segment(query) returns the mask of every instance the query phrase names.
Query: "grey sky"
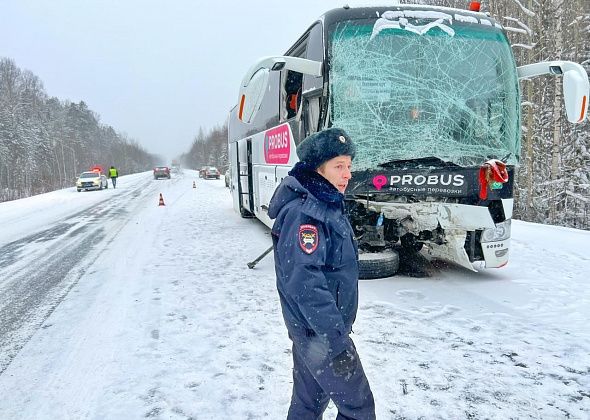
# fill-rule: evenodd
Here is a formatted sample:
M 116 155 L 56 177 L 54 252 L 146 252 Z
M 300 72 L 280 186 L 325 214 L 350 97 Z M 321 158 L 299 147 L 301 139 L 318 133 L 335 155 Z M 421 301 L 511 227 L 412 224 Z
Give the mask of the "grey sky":
M 162 155 L 167 161 L 177 155 L 188 150 L 199 127 L 209 129 L 224 122 L 229 110 L 237 100 L 239 83 L 249 66 L 260 56 L 283 53 L 322 12 L 347 4 L 353 5 L 361 2 L 338 0 L 299 0 L 292 2 L 266 0 L 224 1 L 173 0 L 168 2 L 149 0 L 0 0 L 0 56 L 13 59 L 20 68 L 30 70 L 42 80 L 48 95 L 77 102 L 81 100 L 101 116 L 101 121 L 137 140 L 147 151 Z

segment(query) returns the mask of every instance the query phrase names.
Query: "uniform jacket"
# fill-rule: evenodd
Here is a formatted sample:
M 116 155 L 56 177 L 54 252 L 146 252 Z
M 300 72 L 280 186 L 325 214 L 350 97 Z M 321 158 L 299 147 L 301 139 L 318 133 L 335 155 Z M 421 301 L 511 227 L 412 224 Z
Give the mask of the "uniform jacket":
M 346 348 L 350 331 L 356 316 L 358 301 L 358 253 L 351 226 L 344 212 L 343 195 L 323 177 L 303 162 L 299 162 L 277 188 L 269 206 L 269 215 L 275 222 L 272 230 L 277 284 L 284 320 L 290 334 L 318 335 L 326 338 L 334 355 Z
M 118 171 L 114 168 L 110 168 L 109 171 L 109 177 L 113 178 L 114 177 L 118 177 Z

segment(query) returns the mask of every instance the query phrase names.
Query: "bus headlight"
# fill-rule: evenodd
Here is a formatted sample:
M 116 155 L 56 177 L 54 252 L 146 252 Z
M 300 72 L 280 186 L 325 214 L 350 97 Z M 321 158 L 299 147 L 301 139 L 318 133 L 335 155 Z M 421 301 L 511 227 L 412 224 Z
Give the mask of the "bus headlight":
M 511 218 L 505 221 L 497 224 L 495 228 L 484 229 L 481 236 L 481 243 L 490 242 L 495 242 L 505 240 L 511 237 Z

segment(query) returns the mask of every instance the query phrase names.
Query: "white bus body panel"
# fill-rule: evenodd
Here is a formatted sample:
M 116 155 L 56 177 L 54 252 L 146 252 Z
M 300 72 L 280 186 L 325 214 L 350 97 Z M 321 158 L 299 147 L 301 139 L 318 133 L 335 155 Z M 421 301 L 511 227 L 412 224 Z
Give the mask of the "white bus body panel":
M 272 227 L 274 221 L 268 217 L 268 207 L 275 190 L 283 179 L 298 160 L 293 135 L 289 124 L 285 123 L 278 126 L 252 136 L 252 170 L 254 205 L 254 213 L 265 225 Z

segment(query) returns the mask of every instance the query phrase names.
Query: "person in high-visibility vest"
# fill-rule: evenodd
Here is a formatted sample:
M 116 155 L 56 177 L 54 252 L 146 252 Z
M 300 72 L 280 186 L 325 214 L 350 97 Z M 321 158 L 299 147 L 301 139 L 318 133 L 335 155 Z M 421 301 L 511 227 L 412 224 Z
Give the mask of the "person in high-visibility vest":
M 116 183 L 118 175 L 118 173 L 117 169 L 113 166 L 111 166 L 109 170 L 109 176 L 112 182 L 113 188 L 116 188 Z

